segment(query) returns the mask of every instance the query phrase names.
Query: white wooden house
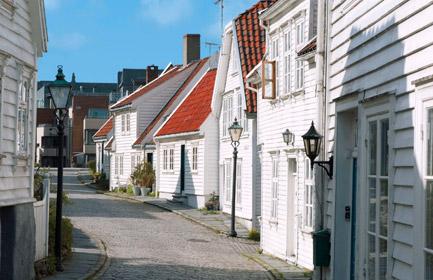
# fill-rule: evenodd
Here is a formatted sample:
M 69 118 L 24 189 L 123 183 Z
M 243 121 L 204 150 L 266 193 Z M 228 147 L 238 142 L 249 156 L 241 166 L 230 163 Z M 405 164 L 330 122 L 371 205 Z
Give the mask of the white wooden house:
M 222 212 L 231 213 L 232 164 L 233 150 L 228 129 L 236 118 L 244 129 L 240 142 L 238 156 L 236 186 L 237 191 L 236 200 L 236 211 L 237 221 L 241 222 L 249 228 L 258 227 L 258 218 L 260 214 L 260 172 L 257 154 L 256 134 L 257 130 L 256 117 L 257 109 L 255 92 L 245 88 L 246 76 L 261 60 L 264 52 L 264 29 L 260 27 L 258 18 L 259 12 L 265 9 L 276 1 L 259 1 L 249 9 L 237 17 L 225 27 L 212 104 L 212 110 L 219 120 L 219 167 L 220 173 L 219 185 L 220 205 Z
M 138 163 L 144 159 L 144 155 L 143 150 L 133 148 L 134 143 L 141 134 L 155 118 L 199 65 L 199 61 L 192 62 L 185 66 L 172 66 L 164 72 L 157 78 L 111 106 L 110 109 L 113 115 L 113 132 L 114 140 L 111 144 L 110 177 L 110 189 L 129 184 L 132 171 Z
M 433 2 L 423 0 L 401 1 L 352 1 L 336 0 L 329 2 L 328 13 L 330 26 L 328 41 L 328 101 L 329 105 L 328 138 L 330 142 L 327 151 L 335 157 L 335 178 L 328 186 L 326 221 L 332 235 L 331 266 L 328 272 L 328 279 L 433 279 L 433 186 L 432 182 L 433 96 Z
M 110 175 L 110 166 L 111 150 L 108 146 L 110 142 L 113 137 L 113 117 L 110 117 L 93 136 L 93 139 L 96 145 L 96 171 L 100 173 L 104 173 L 108 179 Z
M 217 194 L 218 188 L 218 148 L 218 120 L 211 112 L 211 103 L 216 73 L 216 69 L 211 69 L 202 75 L 187 96 L 155 134 L 154 138 L 157 146 L 157 190 L 161 198 L 182 200 L 192 207 L 201 208 L 213 193 Z
M 155 150 L 156 152 L 156 146 L 153 137 L 155 133 L 161 126 L 172 112 L 177 108 L 180 103 L 202 77 L 211 67 L 216 68 L 218 56 L 216 55 L 200 60 L 194 70 L 177 90 L 175 94 L 170 99 L 162 109 L 156 114 L 154 118 L 147 126 L 133 144 L 133 148 L 139 151 L 143 151 L 144 156 L 144 160 L 151 163 L 155 166 L 157 160 Z
M 312 121 L 318 123 L 319 115 L 315 78 L 316 72 L 315 56 L 316 42 L 316 0 L 304 0 L 302 1 L 279 1 L 260 15 L 261 22 L 266 25 L 266 54 L 262 63 L 248 74 L 248 81 L 258 89 L 257 108 L 257 142 L 261 166 L 262 201 L 261 210 L 261 246 L 264 251 L 306 268 L 313 269 L 313 255 L 312 232 L 315 228 L 314 219 L 317 203 L 315 199 L 315 179 L 310 166 L 310 161 L 305 154 L 302 136 L 309 128 Z M 262 69 L 270 66 L 275 65 L 275 77 L 270 81 L 262 85 Z M 295 139 L 289 143 L 285 143 L 282 134 L 288 129 Z
M 36 134 L 36 101 L 37 61 L 47 49 L 47 35 L 44 5 L 42 0 L 27 1 L 23 0 L 0 0 L 0 7 L 0 169 L 0 227 L 2 232 L 0 242 L 0 275 L 6 279 L 30 279 L 34 277 L 33 268 L 35 253 L 35 226 L 33 208 L 33 189 L 34 157 Z

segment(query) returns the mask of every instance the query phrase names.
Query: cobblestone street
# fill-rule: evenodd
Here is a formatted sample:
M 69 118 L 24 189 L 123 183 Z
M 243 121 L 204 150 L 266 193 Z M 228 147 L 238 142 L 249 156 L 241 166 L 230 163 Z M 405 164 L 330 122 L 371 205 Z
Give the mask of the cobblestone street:
M 254 250 L 253 246 L 242 244 L 242 240 L 233 240 L 224 236 L 218 235 L 177 215 L 146 204 L 119 199 L 96 193 L 78 182 L 76 176 L 76 171 L 65 170 L 65 189 L 71 199 L 72 203 L 65 206 L 64 214 L 72 219 L 73 224 L 105 242 L 110 263 L 109 268 L 102 274 L 101 279 L 269 279 L 267 272 L 257 264 L 242 256 L 241 251 Z

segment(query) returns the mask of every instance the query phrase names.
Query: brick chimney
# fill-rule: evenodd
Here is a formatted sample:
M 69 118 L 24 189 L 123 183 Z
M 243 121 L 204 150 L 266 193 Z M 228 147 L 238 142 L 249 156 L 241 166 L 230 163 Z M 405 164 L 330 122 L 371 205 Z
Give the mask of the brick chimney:
M 184 66 L 188 64 L 193 61 L 199 60 L 200 58 L 200 34 L 185 34 L 183 38 L 183 64 Z
M 146 71 L 146 84 L 151 82 L 152 81 L 157 78 L 159 73 L 158 66 L 154 65 L 149 65 L 151 66 L 147 66 Z

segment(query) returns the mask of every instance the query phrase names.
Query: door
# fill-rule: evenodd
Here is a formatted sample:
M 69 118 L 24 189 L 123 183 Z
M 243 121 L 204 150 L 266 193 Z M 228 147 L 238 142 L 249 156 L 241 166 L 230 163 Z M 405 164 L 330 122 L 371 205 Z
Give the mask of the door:
M 181 145 L 180 168 L 180 191 L 181 195 L 184 191 L 185 189 L 185 145 Z
M 367 223 L 365 231 L 366 233 L 366 239 L 367 254 L 366 258 L 367 270 L 367 279 L 372 280 L 387 279 L 388 271 L 388 205 L 389 201 L 388 188 L 388 165 L 389 149 L 388 142 L 389 120 L 387 115 L 380 115 L 371 118 L 367 118 L 367 142 L 367 160 L 365 163 L 366 177 L 363 181 L 363 188 L 366 192 L 366 201 L 362 204 L 367 210 L 366 214 L 367 218 Z
M 153 168 L 153 153 L 148 153 L 147 156 L 146 160 Z
M 356 216 L 357 182 L 357 166 L 358 168 L 357 159 L 357 155 L 354 151 L 352 162 L 352 203 L 351 207 L 348 206 L 345 210 L 345 219 L 348 220 L 349 218 L 351 225 L 351 245 L 350 272 L 350 279 L 353 280 L 355 279 L 356 255 L 355 247 L 356 237 Z
M 288 158 L 288 181 L 287 192 L 288 190 L 287 197 L 288 200 L 287 205 L 287 251 L 286 253 L 289 258 L 296 256 L 296 237 L 295 230 L 296 232 L 295 217 L 296 213 L 295 209 L 296 205 L 295 203 L 295 199 L 297 172 L 297 162 L 296 158 Z

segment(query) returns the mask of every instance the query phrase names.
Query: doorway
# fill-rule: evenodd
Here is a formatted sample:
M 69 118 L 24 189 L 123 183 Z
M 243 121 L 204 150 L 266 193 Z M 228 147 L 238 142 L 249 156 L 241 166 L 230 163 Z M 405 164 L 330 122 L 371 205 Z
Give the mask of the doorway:
M 297 159 L 294 157 L 288 159 L 288 171 L 287 200 L 288 198 L 287 205 L 287 248 L 286 255 L 288 258 L 292 258 L 296 256 L 296 224 L 295 220 L 296 212 L 296 208 L 295 197 L 297 182 Z
M 181 149 L 180 164 L 180 192 L 182 195 L 185 189 L 185 145 L 181 145 Z
M 153 153 L 147 153 L 146 159 L 147 163 L 149 163 L 153 168 Z
M 334 279 L 339 280 L 355 279 L 356 259 L 355 245 L 356 239 L 356 201 L 358 174 L 357 143 L 358 112 L 356 108 L 351 110 L 343 111 L 337 113 L 335 154 L 336 160 L 335 176 L 336 180 L 335 193 L 335 203 L 334 248 Z

